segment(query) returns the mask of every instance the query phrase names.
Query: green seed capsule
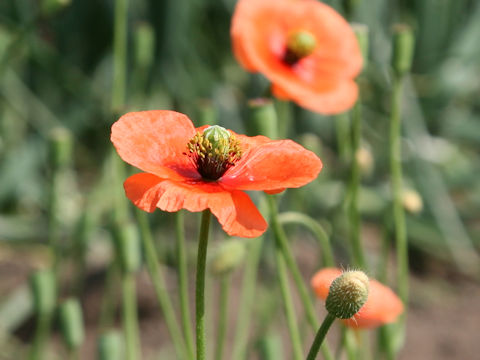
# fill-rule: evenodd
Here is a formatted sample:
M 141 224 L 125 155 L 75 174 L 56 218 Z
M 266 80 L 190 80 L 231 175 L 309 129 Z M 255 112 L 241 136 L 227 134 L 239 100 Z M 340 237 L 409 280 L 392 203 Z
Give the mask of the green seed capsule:
M 392 66 L 397 76 L 402 76 L 406 73 L 410 71 L 412 63 L 414 51 L 415 41 L 412 30 L 408 25 L 399 24 L 394 27 L 393 43 Z
M 135 272 L 141 267 L 141 249 L 137 229 L 132 223 L 125 223 L 123 224 L 115 224 L 113 230 L 114 239 L 118 257 L 123 271 L 126 272 Z

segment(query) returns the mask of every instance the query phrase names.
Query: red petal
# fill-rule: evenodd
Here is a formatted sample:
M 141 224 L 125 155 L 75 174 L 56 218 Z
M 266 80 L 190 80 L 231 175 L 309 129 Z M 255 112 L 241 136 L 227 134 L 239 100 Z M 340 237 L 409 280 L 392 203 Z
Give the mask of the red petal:
M 198 178 L 199 175 L 188 156 L 183 154 L 187 149 L 187 143 L 195 135 L 195 129 L 188 116 L 172 111 L 162 111 L 151 111 L 133 112 L 123 115 L 112 127 L 111 139 L 121 158 L 128 163 L 142 170 L 156 175 L 163 178 L 175 179 L 192 178 Z
M 267 224 L 247 194 L 240 191 L 228 191 L 215 182 L 194 181 L 178 182 L 167 180 L 163 180 L 151 174 L 142 173 L 134 175 L 127 179 L 124 185 L 127 197 L 137 206 L 143 210 L 151 212 L 157 207 L 165 211 L 174 212 L 183 208 L 193 212 L 202 211 L 209 208 L 229 235 L 243 237 L 258 237 L 267 229 Z
M 275 191 L 286 188 L 294 188 L 302 186 L 310 182 L 316 178 L 322 167 L 320 159 L 312 152 L 305 149 L 296 143 L 290 140 L 283 140 L 279 141 L 270 141 L 251 149 L 236 165 L 228 170 L 220 180 L 223 185 L 231 189 Z

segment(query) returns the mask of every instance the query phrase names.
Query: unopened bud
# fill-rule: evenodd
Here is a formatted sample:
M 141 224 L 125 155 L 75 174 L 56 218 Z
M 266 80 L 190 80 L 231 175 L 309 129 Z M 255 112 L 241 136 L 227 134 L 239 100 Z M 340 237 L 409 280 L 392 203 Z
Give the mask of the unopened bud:
M 71 4 L 71 0 L 42 0 L 41 3 L 41 11 L 43 15 L 52 15 L 66 7 Z
M 362 55 L 363 63 L 363 69 L 366 69 L 368 64 L 369 42 L 369 35 L 368 26 L 364 24 L 356 23 L 351 24 L 351 25 L 357 38 L 358 44 Z
M 398 24 L 394 26 L 393 44 L 392 67 L 397 75 L 397 76 L 401 76 L 410 71 L 412 63 L 414 51 L 415 42 L 412 30 L 409 26 L 402 24 Z
M 72 140 L 72 136 L 69 130 L 65 128 L 61 127 L 57 127 L 52 130 L 49 135 L 49 154 L 51 166 L 52 168 L 56 169 L 64 167 L 70 164 L 72 157 L 73 144 Z
M 36 272 L 31 276 L 30 281 L 31 289 L 33 298 L 34 308 L 37 314 L 46 314 L 50 313 L 55 309 L 57 292 L 56 289 L 56 280 L 55 275 L 53 271 L 49 269 L 41 270 Z
M 355 315 L 365 303 L 367 301 L 369 289 L 369 280 L 365 273 L 361 271 L 345 271 L 331 283 L 326 301 L 326 308 L 329 313 L 340 319 L 348 319 Z
M 370 150 L 364 147 L 362 147 L 357 150 L 355 154 L 355 158 L 358 164 L 362 174 L 367 175 L 371 174 L 372 170 L 373 170 L 374 162 L 373 156 Z
M 210 266 L 210 270 L 213 275 L 217 276 L 221 276 L 229 273 L 235 269 L 243 261 L 245 254 L 245 245 L 244 241 L 232 239 L 224 242 L 217 248 L 214 254 L 211 259 Z
M 409 189 L 408 190 L 404 190 L 402 196 L 402 203 L 404 207 L 405 210 L 413 214 L 417 214 L 421 212 L 423 208 L 423 203 L 422 199 L 420 195 L 417 191 Z
M 120 360 L 124 359 L 124 351 L 123 340 L 121 336 L 117 331 L 111 331 L 104 334 L 99 338 L 98 345 L 98 360 Z
M 138 66 L 144 68 L 148 68 L 153 63 L 154 59 L 155 35 L 153 27 L 149 23 L 143 22 L 135 27 L 134 37 L 135 39 L 135 58 Z
M 65 342 L 70 349 L 76 349 L 83 343 L 84 339 L 84 328 L 82 310 L 79 303 L 77 299 L 68 299 L 61 305 L 59 311 L 60 323 L 63 336 Z
M 113 232 L 117 253 L 123 272 L 135 272 L 141 267 L 141 252 L 140 243 L 136 227 L 130 223 L 124 224 L 115 224 L 114 227 Z
M 249 112 L 247 120 L 247 131 L 248 135 L 252 136 L 260 134 L 268 137 L 274 139 L 278 138 L 278 120 L 274 105 L 271 99 L 264 98 L 256 98 L 248 101 L 248 106 Z

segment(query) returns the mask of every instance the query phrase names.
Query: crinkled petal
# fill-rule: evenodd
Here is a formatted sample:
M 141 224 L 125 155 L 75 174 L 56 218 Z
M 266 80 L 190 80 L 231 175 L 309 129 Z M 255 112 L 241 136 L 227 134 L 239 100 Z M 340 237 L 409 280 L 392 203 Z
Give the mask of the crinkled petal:
M 225 189 L 216 182 L 194 181 L 178 182 L 159 178 L 152 174 L 140 173 L 127 178 L 124 185 L 127 197 L 137 206 L 143 210 L 151 212 L 157 207 L 165 211 L 173 212 L 184 209 L 194 212 L 202 211 L 209 208 L 216 217 L 224 230 L 231 236 L 248 237 L 258 237 L 267 229 L 267 224 L 247 194 L 241 191 L 234 190 L 230 191 Z
M 276 191 L 286 188 L 294 188 L 302 186 L 310 182 L 316 178 L 322 167 L 320 159 L 312 152 L 305 149 L 298 144 L 290 140 L 279 140 L 266 142 L 259 146 L 253 148 L 237 163 L 224 174 L 220 181 L 223 186 L 233 189 L 246 190 L 251 190 Z
M 146 172 L 154 174 L 160 177 L 179 180 L 185 178 L 196 178 L 200 177 L 189 157 L 185 154 L 188 142 L 195 134 L 195 128 L 187 116 L 173 111 L 160 110 L 156 111 L 146 111 L 126 113 L 112 127 L 111 139 L 121 158 L 128 163 Z

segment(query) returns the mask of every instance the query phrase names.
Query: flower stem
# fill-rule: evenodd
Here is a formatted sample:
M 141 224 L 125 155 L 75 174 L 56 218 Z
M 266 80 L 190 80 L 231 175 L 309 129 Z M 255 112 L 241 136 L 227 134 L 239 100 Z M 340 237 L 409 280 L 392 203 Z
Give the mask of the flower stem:
M 191 317 L 189 307 L 188 284 L 188 269 L 186 253 L 184 229 L 184 217 L 182 211 L 178 211 L 175 215 L 176 225 L 176 229 L 178 272 L 178 283 L 180 294 L 180 305 L 182 326 L 188 354 L 190 359 L 194 360 L 194 350 L 193 333 L 191 325 Z
M 359 199 L 360 179 L 361 181 L 360 167 L 356 155 L 360 147 L 361 133 L 361 106 L 360 101 L 357 100 L 352 111 L 352 160 L 351 175 L 349 189 L 349 205 L 348 209 L 349 219 L 350 242 L 353 258 L 353 262 L 356 267 L 366 270 L 366 264 L 361 241 L 361 235 L 360 216 L 358 207 Z
M 302 213 L 291 211 L 293 212 L 286 212 L 280 213 L 278 217 L 280 224 L 296 223 L 304 226 L 310 230 L 314 235 L 317 239 L 322 250 L 322 261 L 324 267 L 333 267 L 335 263 L 334 261 L 333 252 L 328 235 L 324 229 L 319 223 L 309 216 Z
M 220 289 L 219 310 L 217 332 L 217 340 L 215 354 L 215 360 L 223 360 L 223 352 L 224 348 L 227 329 L 228 317 L 228 299 L 231 281 L 230 276 L 227 274 L 222 276 L 220 280 Z
M 119 107 L 123 106 L 125 100 L 126 78 L 127 54 L 127 27 L 128 5 L 128 0 L 116 0 L 115 3 L 114 33 L 113 56 L 113 74 L 112 97 L 112 103 L 111 105 L 114 112 L 119 110 Z
M 146 215 L 143 211 L 136 209 L 136 215 L 139 226 L 142 244 L 144 251 L 147 268 L 154 287 L 154 290 L 160 307 L 164 315 L 166 324 L 171 336 L 175 350 L 177 358 L 181 359 L 188 358 L 185 346 L 170 297 L 166 290 L 166 286 L 154 244 L 153 239 Z
M 393 198 L 393 210 L 395 237 L 396 244 L 398 287 L 399 295 L 405 305 L 408 300 L 408 249 L 404 211 L 402 205 L 402 176 L 401 153 L 401 123 L 400 106 L 403 83 L 401 76 L 396 76 L 394 80 L 392 99 L 392 105 L 390 123 L 390 160 L 391 182 Z
M 268 200 L 270 209 L 270 213 L 272 225 L 274 232 L 277 246 L 281 252 L 285 261 L 285 263 L 292 275 L 306 313 L 308 323 L 314 332 L 318 327 L 318 322 L 315 314 L 315 310 L 307 288 L 290 249 L 287 237 L 282 227 L 279 223 L 275 198 L 272 196 L 268 196 Z M 326 345 L 322 347 L 322 351 L 326 359 L 332 359 L 331 352 Z
M 123 317 L 126 341 L 126 360 L 135 360 L 141 358 L 140 351 L 140 346 L 137 311 L 136 290 L 134 272 L 126 272 L 123 274 L 122 285 L 123 307 Z
M 309 360 L 315 360 L 317 356 L 320 347 L 330 327 L 333 323 L 335 319 L 335 316 L 334 316 L 329 313 L 328 312 L 316 335 L 312 344 L 309 352 L 306 359 Z
M 205 350 L 206 346 L 205 341 L 205 307 L 204 294 L 205 280 L 206 260 L 209 228 L 211 215 L 211 211 L 207 209 L 202 212 L 201 224 L 198 245 L 197 262 L 196 285 L 196 343 L 197 347 L 196 352 L 197 357 L 196 360 L 205 360 Z
M 246 351 L 249 334 L 249 328 L 256 283 L 258 268 L 263 242 L 263 236 L 255 239 L 250 240 L 248 247 L 248 255 L 246 261 L 242 287 L 242 291 L 238 313 L 238 320 L 236 325 L 234 343 L 232 353 L 232 360 L 241 360 L 246 358 Z
M 40 360 L 44 358 L 44 349 L 48 339 L 50 333 L 53 314 L 49 312 L 44 313 L 39 313 L 37 319 L 37 323 L 33 343 L 31 350 L 30 348 L 29 360 Z
M 339 156 L 342 161 L 342 164 L 346 164 L 349 160 L 351 153 L 349 127 L 349 121 L 348 112 L 346 113 L 339 114 L 335 116 L 335 126 L 337 141 L 338 152 Z
M 304 359 L 301 342 L 294 309 L 288 282 L 287 270 L 284 257 L 278 243 L 277 243 L 275 251 L 276 260 L 281 291 L 284 302 L 287 325 L 292 344 L 293 352 L 293 359 L 297 360 Z

